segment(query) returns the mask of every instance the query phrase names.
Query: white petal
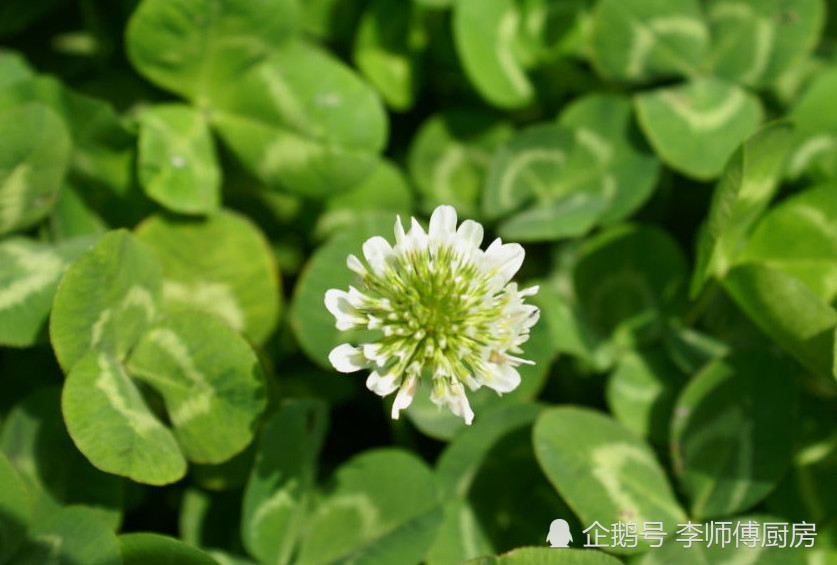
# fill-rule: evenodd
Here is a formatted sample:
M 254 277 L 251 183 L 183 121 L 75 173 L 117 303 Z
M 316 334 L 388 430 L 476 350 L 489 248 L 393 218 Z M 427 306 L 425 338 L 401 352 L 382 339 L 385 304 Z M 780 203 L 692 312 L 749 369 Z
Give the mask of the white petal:
M 456 231 L 457 214 L 453 206 L 443 205 L 437 207 L 431 215 L 428 233 L 429 237 L 436 239 L 445 239 L 453 235 Z
M 415 248 L 424 248 L 427 244 L 427 235 L 422 227 L 414 216 L 411 220 L 411 227 L 407 235 L 409 241 L 409 245 Z
M 324 300 L 325 305 L 329 312 L 336 317 L 342 315 L 341 305 L 344 307 L 348 305 L 347 294 L 346 292 L 338 289 L 327 289 Z
M 460 226 L 457 231 L 457 235 L 458 239 L 462 240 L 469 245 L 473 247 L 479 247 L 482 242 L 484 233 L 482 225 L 480 223 L 470 220 L 465 220 Z
M 347 299 L 351 306 L 357 309 L 361 308 L 368 302 L 369 298 L 364 294 L 352 286 L 349 286 L 349 290 L 347 295 Z
M 354 347 L 348 344 L 341 344 L 334 348 L 329 354 L 328 358 L 334 368 L 338 371 L 345 373 L 350 373 L 362 369 L 367 368 L 369 364 L 361 351 L 361 347 Z
M 525 359 L 511 355 L 505 353 L 505 358 L 507 362 L 512 364 L 512 366 L 516 366 L 521 364 L 532 365 L 532 366 L 537 365 L 535 361 Z
M 539 290 L 539 285 L 534 285 L 534 286 L 526 288 L 526 289 L 519 291 L 518 295 L 521 297 L 530 296 L 536 295 Z
M 507 393 L 512 391 L 518 387 L 521 381 L 520 373 L 510 364 L 506 363 L 501 364 L 487 363 L 488 367 L 491 372 L 490 376 L 484 379 L 485 386 L 493 389 L 499 393 Z
M 376 371 L 372 371 L 367 379 L 366 385 L 368 389 L 382 397 L 386 396 L 398 389 L 401 380 L 399 375 L 392 373 L 382 375 Z
M 347 258 L 347 264 L 348 268 L 362 277 L 367 274 L 367 270 L 362 263 L 354 254 L 350 254 Z
M 495 280 L 495 284 L 501 287 L 508 283 L 521 266 L 524 259 L 525 253 L 523 247 L 515 243 L 503 244 L 498 237 L 489 247 L 485 252 L 485 259 L 490 271 L 494 272 Z
M 408 408 L 412 401 L 420 379 L 414 375 L 407 378 L 401 386 L 392 406 L 392 411 L 391 415 L 393 419 L 398 419 L 400 411 Z
M 406 235 L 401 220 L 400 215 L 398 215 L 395 224 L 394 229 L 396 245 L 399 246 L 403 245 L 406 240 Z
M 375 236 L 363 243 L 363 252 L 366 259 L 373 271 L 377 274 L 382 274 L 386 264 L 386 260 L 392 252 L 392 248 L 388 242 L 383 237 Z
M 540 309 L 534 306 L 526 305 L 527 315 L 522 325 L 525 328 L 529 328 L 533 326 L 540 318 Z
M 465 421 L 466 425 L 471 425 L 474 418 L 474 413 L 470 406 L 466 395 L 464 389 L 460 383 L 456 382 L 453 384 L 455 401 L 451 407 L 452 412 L 456 415 L 463 417 Z
M 386 355 L 381 354 L 382 345 L 378 344 L 365 344 L 362 346 L 363 350 L 363 356 L 370 361 L 381 366 L 385 365 L 388 358 Z
M 492 241 L 492 242 L 485 251 L 487 255 L 489 252 L 493 252 L 504 244 L 502 244 L 502 239 L 499 237 Z
M 326 307 L 336 320 L 336 327 L 342 331 L 365 325 L 365 321 L 352 304 L 349 293 L 338 289 L 330 289 L 326 291 L 324 302 Z
M 463 418 L 467 425 L 471 425 L 474 415 L 466 396 L 464 388 L 460 382 L 454 380 L 452 381 L 446 380 L 434 382 L 433 389 L 431 396 L 431 401 L 438 406 L 450 409 L 452 413 Z
M 475 379 L 473 375 L 468 374 L 464 376 L 464 383 L 471 391 L 475 391 L 479 389 L 482 385 L 479 381 Z

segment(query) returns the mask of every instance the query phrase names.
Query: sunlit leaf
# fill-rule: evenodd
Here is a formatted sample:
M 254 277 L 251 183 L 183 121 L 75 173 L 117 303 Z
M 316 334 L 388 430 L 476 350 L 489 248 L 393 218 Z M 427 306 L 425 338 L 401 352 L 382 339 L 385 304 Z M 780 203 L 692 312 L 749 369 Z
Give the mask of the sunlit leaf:
M 220 205 L 220 190 L 221 174 L 216 160 L 212 138 L 206 121 L 198 111 L 187 106 L 173 105 L 154 106 L 141 114 L 138 154 L 138 175 L 146 193 L 150 197 L 172 211 L 190 214 L 210 213 Z
M 743 248 L 750 233 L 776 191 L 792 138 L 789 124 L 778 123 L 767 126 L 752 136 L 737 150 L 728 163 L 714 193 L 705 231 L 699 242 L 697 262 L 691 286 L 691 294 L 695 297 L 709 277 L 724 275 Z
M 199 463 L 221 463 L 244 449 L 253 439 L 256 427 L 267 403 L 264 376 L 256 354 L 245 340 L 216 318 L 200 312 L 184 312 L 166 317 L 146 331 L 136 342 L 127 361 L 127 367 L 130 374 L 153 388 L 162 396 L 174 434 L 185 456 L 191 461 Z
M 162 269 L 162 298 L 165 308 L 171 311 L 198 309 L 217 316 L 233 329 L 246 335 L 255 342 L 260 343 L 267 339 L 276 326 L 281 308 L 278 266 L 265 236 L 252 221 L 233 212 L 223 210 L 204 219 L 188 219 L 162 215 L 150 217 L 137 228 L 135 236 L 150 249 L 159 261 Z
M 89 350 L 105 351 L 118 360 L 122 360 L 139 337 L 159 314 L 161 279 L 159 264 L 150 250 L 125 230 L 107 233 L 68 269 L 62 278 L 55 296 L 50 322 L 50 336 L 57 358 L 66 372 Z
M 535 452 L 542 468 L 550 481 L 587 527 L 596 521 L 608 528 L 619 521 L 640 524 L 647 522 L 662 522 L 666 524 L 675 524 L 685 520 L 685 514 L 679 505 L 660 465 L 650 447 L 637 436 L 605 415 L 587 408 L 567 407 L 556 407 L 541 413 L 533 430 Z M 640 538 L 636 547 L 614 547 L 612 551 L 627 554 L 640 553 L 648 549 L 648 540 Z
M 334 487 L 318 504 L 308 523 L 308 533 L 302 541 L 296 564 L 300 565 L 347 564 L 359 560 L 371 565 L 395 563 L 411 565 L 420 563 L 433 541 L 442 519 L 441 503 L 436 482 L 432 473 L 416 456 L 394 449 L 383 449 L 365 452 L 341 466 L 334 477 Z
M 93 465 L 104 471 L 124 476 L 139 482 L 158 485 L 175 482 L 185 475 L 186 461 L 174 435 L 154 414 L 135 383 L 113 357 L 104 352 L 92 350 L 76 362 L 68 375 L 62 394 L 62 411 L 67 429 L 77 447 Z
M 5 267 L 0 273 L 0 343 L 13 346 L 29 346 L 46 340 L 48 319 L 58 281 L 69 264 L 89 246 L 91 241 L 85 237 L 54 246 L 43 244 L 24 238 L 11 238 L 0 242 L 0 263 Z

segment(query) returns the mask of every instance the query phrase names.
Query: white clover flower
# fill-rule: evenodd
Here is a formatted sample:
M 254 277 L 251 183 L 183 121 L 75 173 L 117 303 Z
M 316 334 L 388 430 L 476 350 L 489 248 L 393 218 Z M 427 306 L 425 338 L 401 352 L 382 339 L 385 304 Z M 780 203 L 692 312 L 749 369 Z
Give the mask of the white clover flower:
M 524 250 L 518 243 L 503 244 L 499 237 L 484 251 L 480 248 L 484 228 L 478 223 L 467 219 L 457 228 L 456 211 L 450 206 L 440 206 L 432 213 L 428 233 L 413 218 L 409 232 L 405 233 L 400 217 L 395 222 L 395 247 L 378 235 L 362 244 L 367 266 L 354 255 L 348 255 L 347 266 L 359 276 L 362 291 L 350 286 L 348 292 L 332 288 L 325 293 L 325 306 L 336 317 L 336 327 L 341 330 L 358 329 L 378 330 L 381 336 L 372 343 L 339 345 L 329 353 L 329 360 L 339 372 L 372 369 L 365 384 L 370 390 L 383 397 L 398 391 L 392 407 L 392 417 L 397 420 L 400 411 L 408 408 L 425 372 L 431 382 L 430 399 L 439 407 L 445 406 L 471 425 L 474 415 L 465 393 L 465 385 L 473 391 L 485 385 L 501 394 L 514 390 L 521 381 L 516 367 L 522 363 L 534 364 L 517 356 L 539 316 L 538 308 L 523 303 L 523 297 L 537 293 L 538 286 L 519 291 L 517 284 L 509 281 L 522 265 Z

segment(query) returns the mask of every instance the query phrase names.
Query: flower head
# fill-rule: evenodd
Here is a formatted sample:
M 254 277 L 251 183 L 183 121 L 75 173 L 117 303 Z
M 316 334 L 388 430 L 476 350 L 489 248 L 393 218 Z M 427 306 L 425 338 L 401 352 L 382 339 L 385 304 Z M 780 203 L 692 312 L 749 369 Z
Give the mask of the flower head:
M 482 251 L 483 227 L 478 223 L 467 219 L 457 228 L 456 212 L 451 206 L 438 206 L 433 213 L 426 233 L 414 217 L 406 234 L 399 217 L 395 224 L 395 246 L 380 236 L 372 237 L 363 244 L 364 263 L 354 255 L 348 255 L 347 266 L 358 275 L 360 289 L 350 286 L 348 291 L 330 289 L 325 294 L 325 306 L 335 316 L 337 329 L 377 329 L 380 335 L 374 342 L 356 345 L 343 344 L 330 351 L 329 360 L 339 372 L 372 369 L 365 383 L 370 390 L 383 397 L 397 391 L 391 415 L 397 420 L 400 411 L 408 407 L 425 374 L 430 378 L 430 398 L 439 407 L 445 406 L 470 424 L 474 416 L 464 389 L 475 390 L 485 385 L 501 394 L 512 391 L 521 382 L 516 366 L 522 363 L 532 363 L 517 356 L 539 316 L 538 308 L 524 303 L 523 298 L 537 293 L 537 286 L 521 290 L 510 280 L 523 263 L 524 251 L 520 245 L 496 240 Z

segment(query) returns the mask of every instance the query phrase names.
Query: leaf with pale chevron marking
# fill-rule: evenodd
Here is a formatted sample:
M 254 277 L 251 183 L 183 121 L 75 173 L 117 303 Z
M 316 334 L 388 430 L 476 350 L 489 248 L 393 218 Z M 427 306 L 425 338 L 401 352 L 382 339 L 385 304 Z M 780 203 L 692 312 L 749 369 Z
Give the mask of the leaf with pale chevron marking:
M 508 109 L 524 107 L 534 98 L 534 88 L 517 56 L 520 50 L 517 39 L 521 25 L 521 16 L 514 0 L 459 0 L 453 6 L 453 28 L 457 51 L 468 76 L 481 95 L 493 105 Z
M 71 139 L 65 124 L 59 115 L 43 104 L 32 102 L 0 111 L 0 206 L 0 235 L 31 227 L 48 215 L 57 200 L 69 163 L 71 148 Z
M 215 153 L 214 143 L 206 119 L 199 111 L 188 106 L 177 104 L 163 104 L 146 109 L 139 117 L 140 127 L 138 151 L 138 178 L 148 196 L 172 211 L 187 214 L 206 214 L 214 211 L 220 206 L 221 174 Z
M 485 185 L 485 191 L 483 197 L 483 209 L 488 218 L 499 218 L 519 209 L 533 201 L 544 204 L 566 194 L 561 185 L 561 176 L 567 167 L 567 163 L 574 146 L 574 136 L 571 129 L 559 125 L 543 124 L 530 127 L 519 132 L 499 149 L 492 159 Z
M 769 84 L 795 63 L 799 61 L 815 47 L 825 21 L 825 3 L 821 0 L 794 0 L 790 2 L 782 0 L 709 0 L 704 4 L 712 38 L 712 45 L 708 58 L 708 64 L 716 75 L 747 85 L 759 86 Z
M 480 208 L 482 192 L 488 168 L 494 153 L 500 145 L 512 136 L 513 131 L 509 123 L 489 113 L 470 109 L 456 109 L 433 115 L 422 123 L 411 142 L 408 155 L 408 169 L 411 177 L 424 199 L 428 212 L 442 204 L 452 205 L 462 214 L 478 220 L 482 214 Z
M 351 69 L 319 47 L 301 40 L 292 40 L 277 45 L 273 56 L 237 75 L 218 89 L 219 93 L 213 100 L 212 123 L 222 140 L 246 167 L 269 187 L 286 190 L 303 196 L 322 197 L 345 191 L 356 185 L 374 170 L 387 138 L 387 116 L 377 93 Z
M 685 521 L 685 516 L 652 449 L 637 436 L 604 414 L 587 408 L 559 407 L 542 412 L 535 424 L 532 436 L 537 457 L 542 469 L 551 482 L 586 526 L 595 521 L 607 525 L 619 522 L 662 522 L 666 524 L 675 524 Z M 640 538 L 636 547 L 612 547 L 612 551 L 621 554 L 636 554 L 648 550 L 648 540 Z
M 366 451 L 343 464 L 336 472 L 330 492 L 320 500 L 311 517 L 296 560 L 296 565 L 348 565 L 352 563 L 377 562 L 416 565 L 421 562 L 434 539 L 442 519 L 441 503 L 435 477 L 429 468 L 416 456 L 398 449 L 391 448 Z
M 659 161 L 650 148 L 636 133 L 637 125 L 630 99 L 625 96 L 613 94 L 590 94 L 576 100 L 562 111 L 558 119 L 560 125 L 573 128 L 577 150 L 584 158 L 569 163 L 567 184 L 583 186 L 597 177 L 606 188 L 607 208 L 598 220 L 606 225 L 630 216 L 651 197 L 659 177 Z
M 144 0 L 131 18 L 126 37 L 128 55 L 141 73 L 159 85 L 184 96 L 200 109 L 207 111 L 215 131 L 246 168 L 270 187 L 288 190 L 302 195 L 319 197 L 340 192 L 356 184 L 372 171 L 387 136 L 387 118 L 378 94 L 353 71 L 325 50 L 299 37 L 299 9 L 295 1 L 253 2 L 241 7 L 216 0 Z
M 726 358 L 713 362 L 693 377 L 677 401 L 671 425 L 671 452 L 674 470 L 690 499 L 690 515 L 699 520 L 731 515 L 750 508 L 771 491 L 789 468 L 792 456 L 793 438 L 791 423 L 795 412 L 794 378 L 795 368 L 791 362 L 777 358 L 764 351 L 735 352 Z
M 236 4 L 219 0 L 145 0 L 140 2 L 127 27 L 126 42 L 127 53 L 133 64 L 144 76 L 159 86 L 177 93 L 204 107 L 224 81 L 233 80 L 239 71 L 263 60 L 276 46 L 299 30 L 299 8 L 293 0 L 260 1 Z
M 72 186 L 83 195 L 87 215 L 100 216 L 110 225 L 134 225 L 148 210 L 148 200 L 136 197 L 142 194 L 139 190 L 133 190 L 135 135 L 121 122 L 120 118 L 109 104 L 72 91 L 55 77 L 40 75 L 28 80 L 21 80 L 0 91 L 0 111 L 34 102 L 45 105 L 61 117 L 72 138 L 71 154 L 65 183 L 61 189 L 61 196 L 52 210 L 61 213 L 68 187 Z M 77 233 L 65 234 L 61 225 L 54 225 L 61 237 L 71 237 Z M 99 232 L 85 231 L 83 235 Z
M 165 310 L 172 312 L 195 309 L 215 315 L 237 332 L 242 333 L 257 343 L 263 343 L 275 329 L 281 308 L 279 270 L 268 241 L 256 225 L 248 219 L 232 211 L 222 210 L 203 219 L 188 219 L 165 215 L 153 216 L 144 221 L 136 230 L 136 237 L 152 251 L 161 265 L 163 278 L 162 294 Z
M 562 113 L 558 125 L 537 125 L 522 131 L 497 152 L 491 163 L 484 196 L 484 209 L 489 216 L 506 216 L 497 230 L 504 237 L 520 241 L 538 241 L 574 237 L 585 234 L 598 225 L 612 223 L 631 214 L 650 197 L 658 176 L 659 163 L 647 147 L 635 140 L 632 108 L 627 97 L 595 94 L 577 100 Z
M 702 64 L 709 46 L 709 33 L 698 0 L 682 0 L 675 2 L 663 2 L 652 0 L 599 0 L 593 14 L 592 31 L 592 51 L 594 64 L 603 76 L 613 81 L 642 83 L 665 77 L 687 77 L 696 75 Z
M 47 323 L 56 288 L 61 276 L 70 263 L 82 253 L 91 243 L 90 239 L 82 238 L 55 245 L 49 245 L 22 238 L 11 238 L 0 242 L 0 264 L 4 267 L 0 274 L 0 344 L 21 347 L 31 346 L 47 339 Z
M 501 224 L 497 231 L 506 239 L 520 241 L 538 241 L 577 237 L 590 231 L 608 208 L 609 202 L 603 190 L 571 193 L 547 204 L 520 212 Z
M 762 122 L 763 112 L 760 100 L 740 87 L 717 77 L 706 77 L 680 85 L 653 90 L 636 95 L 635 102 L 641 127 L 659 156 L 677 171 L 699 180 L 707 180 L 717 177 L 734 151 L 757 127 Z
M 776 192 L 792 139 L 792 130 L 789 124 L 780 122 L 769 125 L 758 131 L 739 147 L 728 162 L 715 190 L 705 227 L 698 244 L 697 262 L 692 279 L 690 293 L 694 298 L 710 276 L 722 277 L 733 263 L 745 244 L 752 229 Z
M 78 448 L 92 464 L 103 471 L 124 476 L 141 483 L 160 485 L 176 482 L 186 474 L 186 461 L 173 434 L 154 414 L 137 386 L 114 357 L 102 351 L 91 350 L 74 364 L 66 379 L 62 395 L 62 410 L 67 430 Z
M 67 269 L 59 284 L 55 297 L 50 322 L 50 334 L 52 345 L 62 369 L 68 373 L 73 365 L 90 350 L 103 351 L 121 361 L 139 337 L 156 318 L 159 312 L 161 288 L 161 276 L 158 261 L 146 246 L 125 230 L 117 230 L 106 234 Z
M 257 457 L 244 493 L 241 527 L 242 539 L 249 552 L 263 563 L 285 565 L 289 563 L 298 544 L 304 534 L 304 524 L 309 514 L 316 478 L 317 462 L 326 433 L 327 421 L 326 407 L 320 400 L 292 400 L 284 403 L 262 428 Z
M 616 418 L 625 426 L 656 445 L 667 445 L 669 424 L 677 394 L 685 382 L 687 378 L 669 358 L 665 350 L 660 347 L 649 347 L 627 353 L 621 358 L 609 377 L 605 387 L 605 395 L 608 407 Z
M 815 75 L 789 111 L 788 118 L 795 126 L 794 148 L 788 161 L 787 174 L 792 179 L 804 177 L 822 181 L 837 178 L 837 113 L 833 113 L 834 95 L 837 90 L 837 66 L 831 65 L 825 67 Z
M 195 463 L 220 463 L 240 452 L 252 441 L 257 425 L 266 405 L 266 393 L 263 371 L 255 353 L 246 341 L 218 319 L 202 312 L 182 312 L 164 318 L 142 335 L 134 346 L 127 361 L 127 370 L 132 376 L 150 386 L 162 396 L 174 434 L 185 456 Z

